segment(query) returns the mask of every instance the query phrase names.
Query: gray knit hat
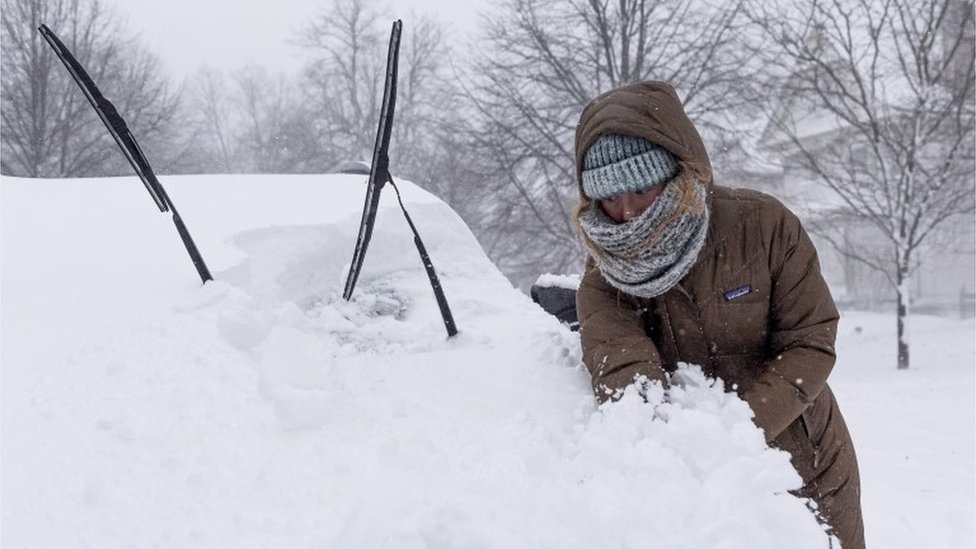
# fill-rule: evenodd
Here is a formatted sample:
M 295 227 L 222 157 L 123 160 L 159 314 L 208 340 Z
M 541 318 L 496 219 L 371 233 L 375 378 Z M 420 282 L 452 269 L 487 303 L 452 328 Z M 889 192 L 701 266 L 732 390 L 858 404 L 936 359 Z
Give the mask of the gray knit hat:
M 583 191 L 589 198 L 598 200 L 607 199 L 628 192 L 636 192 L 672 179 L 679 171 L 678 161 L 669 151 L 643 138 L 625 135 L 604 134 L 597 138 L 583 156 L 582 181 Z

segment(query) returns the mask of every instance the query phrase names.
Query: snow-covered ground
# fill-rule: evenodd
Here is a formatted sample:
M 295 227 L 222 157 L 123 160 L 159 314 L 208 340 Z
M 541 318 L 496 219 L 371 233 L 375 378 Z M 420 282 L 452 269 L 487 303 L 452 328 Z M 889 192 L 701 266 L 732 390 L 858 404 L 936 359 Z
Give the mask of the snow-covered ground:
M 785 454 L 765 448 L 744 404 L 707 383 L 694 368 L 685 369 L 667 404 L 628 399 L 603 409 L 594 406 L 574 335 L 520 294 L 494 269 L 460 219 L 437 199 L 404 181 L 400 188 L 434 261 L 461 333 L 449 341 L 407 227 L 388 188 L 353 301 L 339 299 L 359 222 L 364 176 L 203 176 L 162 178 L 217 280 L 202 287 L 168 216 L 158 213 L 137 179 L 45 180 L 1 179 L 0 362 L 2 457 L 0 544 L 5 548 L 264 547 L 394 548 L 824 548 L 828 542 L 802 502 L 786 492 L 799 484 Z M 831 379 L 858 447 L 870 548 L 972 548 L 976 507 L 976 395 L 974 321 L 913 317 L 913 370 L 895 371 L 893 317 L 848 312 L 842 319 L 837 369 Z

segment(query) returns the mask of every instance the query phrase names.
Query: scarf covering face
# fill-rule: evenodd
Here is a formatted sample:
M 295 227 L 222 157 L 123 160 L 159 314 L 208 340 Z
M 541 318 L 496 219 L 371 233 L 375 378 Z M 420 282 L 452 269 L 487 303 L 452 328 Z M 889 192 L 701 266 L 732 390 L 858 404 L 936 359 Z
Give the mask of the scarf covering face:
M 590 253 L 604 277 L 611 285 L 624 292 L 641 298 L 653 298 L 665 293 L 677 284 L 693 267 L 704 244 L 709 222 L 709 211 L 706 205 L 707 189 L 703 183 L 679 177 L 671 181 L 653 203 L 641 215 L 619 224 L 610 219 L 596 202 L 579 214 L 579 226 L 594 246 L 600 248 Z M 686 198 L 683 193 L 694 193 Z

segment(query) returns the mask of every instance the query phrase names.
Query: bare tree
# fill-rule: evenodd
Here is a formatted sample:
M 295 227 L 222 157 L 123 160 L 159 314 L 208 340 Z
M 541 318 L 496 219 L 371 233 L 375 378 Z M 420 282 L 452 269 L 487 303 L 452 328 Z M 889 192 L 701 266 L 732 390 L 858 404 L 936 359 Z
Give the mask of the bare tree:
M 128 168 L 100 121 L 57 58 L 37 31 L 37 27 L 43 23 L 51 27 L 72 51 L 106 95 L 114 102 L 149 154 L 159 151 L 163 167 L 174 161 L 181 147 L 170 130 L 178 121 L 179 94 L 172 92 L 161 74 L 158 61 L 133 40 L 123 38 L 120 27 L 97 0 L 3 0 L 0 15 L 2 22 L 0 57 L 2 61 L 2 100 L 0 106 L 2 159 L 0 167 L 5 174 L 35 177 L 70 177 L 124 173 Z
M 334 0 L 328 10 L 310 24 L 303 32 L 302 44 L 310 48 L 313 58 L 304 71 L 304 86 L 309 108 L 335 162 L 351 159 L 368 160 L 373 147 L 382 100 L 391 19 L 381 17 L 378 6 L 370 0 Z M 446 72 L 448 54 L 441 27 L 430 18 L 415 15 L 407 20 L 401 40 L 396 111 L 393 137 L 391 141 L 391 167 L 396 175 L 407 177 L 426 187 L 439 185 L 435 167 L 447 153 L 442 145 L 455 114 L 457 94 L 450 91 L 451 77 Z
M 322 152 L 318 133 L 314 127 L 310 114 L 294 92 L 295 86 L 284 76 L 271 76 L 263 68 L 251 66 L 238 71 L 234 77 L 238 92 L 236 101 L 240 119 L 240 131 L 236 140 L 240 151 L 247 160 L 246 171 L 265 173 L 293 173 L 320 172 L 325 169 L 327 161 Z
M 974 178 L 974 60 L 973 3 L 957 0 L 808 0 L 799 5 L 777 6 L 771 2 L 758 2 L 750 9 L 768 41 L 758 51 L 779 81 L 769 83 L 770 89 L 779 89 L 784 100 L 776 110 L 767 142 L 783 151 L 786 168 L 808 175 L 830 192 L 837 207 L 821 215 L 822 232 L 839 252 L 884 275 L 897 295 L 898 369 L 909 367 L 909 350 L 906 323 L 910 299 L 910 280 L 920 252 L 951 222 L 971 218 L 976 205 Z M 867 224 L 875 230 L 868 234 L 850 231 L 855 224 Z
M 458 190 L 453 175 L 457 175 L 458 146 L 464 111 L 461 97 L 457 90 L 454 75 L 446 71 L 450 58 L 441 26 L 432 19 L 425 17 L 412 17 L 403 37 L 398 88 L 395 140 L 391 145 L 392 159 L 397 172 L 439 195 L 450 204 L 457 205 Z
M 336 159 L 367 158 L 373 145 L 383 88 L 386 38 L 380 29 L 378 15 L 361 0 L 334 0 L 329 11 L 316 18 L 303 32 L 302 45 L 312 49 L 314 58 L 305 71 L 306 80 L 311 84 L 309 92 L 309 103 L 317 116 L 321 133 L 332 142 L 330 148 L 343 157 Z
M 301 82 L 284 74 L 273 74 L 261 66 L 250 65 L 237 70 L 229 77 L 211 68 L 205 68 L 193 75 L 189 84 L 188 111 L 192 113 L 187 128 L 196 134 L 195 150 L 197 166 L 207 172 L 238 173 L 301 173 L 322 172 L 330 166 L 331 156 L 323 148 L 323 139 L 315 125 L 314 117 L 300 94 Z
M 737 25 L 741 25 L 738 2 L 710 4 L 693 0 L 508 0 L 500 6 L 499 16 L 488 23 L 486 51 L 472 65 L 469 94 L 477 109 L 478 128 L 473 145 L 481 150 L 486 172 L 493 172 L 494 204 L 483 225 L 476 228 L 487 252 L 509 277 L 524 287 L 543 271 L 572 272 L 581 268 L 581 251 L 569 223 L 570 205 L 576 194 L 573 144 L 575 125 L 583 106 L 599 93 L 623 84 L 648 79 L 668 80 L 680 91 L 689 113 L 708 139 L 714 140 L 731 126 L 727 118 L 734 114 L 744 115 L 747 80 L 742 77 L 746 63 L 736 54 Z
M 210 158 L 205 167 L 206 171 L 215 171 L 221 173 L 238 173 L 243 171 L 243 161 L 237 153 L 237 140 L 234 113 L 234 101 L 223 74 L 207 66 L 193 75 L 190 86 L 191 92 L 188 103 L 194 114 L 193 119 L 199 132 L 200 142 L 197 149 L 203 149 Z

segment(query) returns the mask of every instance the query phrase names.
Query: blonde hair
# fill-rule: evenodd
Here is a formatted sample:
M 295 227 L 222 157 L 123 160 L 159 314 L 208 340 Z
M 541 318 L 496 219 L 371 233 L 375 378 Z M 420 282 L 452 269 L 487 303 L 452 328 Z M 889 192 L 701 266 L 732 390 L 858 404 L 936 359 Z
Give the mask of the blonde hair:
M 679 160 L 680 172 L 665 185 L 677 185 L 681 192 L 678 201 L 678 205 L 665 221 L 661 223 L 647 243 L 648 248 L 659 240 L 667 226 L 676 218 L 688 212 L 697 215 L 702 213 L 707 206 L 705 202 L 700 202 L 695 195 L 694 188 L 696 184 L 704 184 L 710 187 L 711 181 L 711 171 L 702 164 Z M 602 261 L 604 254 L 602 248 L 592 241 L 582 228 L 580 222 L 580 218 L 584 212 L 593 207 L 600 207 L 597 201 L 585 196 L 581 191 L 580 196 L 573 208 L 571 214 L 571 224 L 574 231 L 580 239 L 583 245 L 598 264 Z

